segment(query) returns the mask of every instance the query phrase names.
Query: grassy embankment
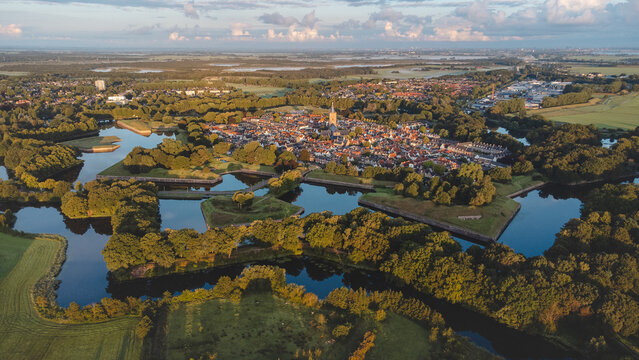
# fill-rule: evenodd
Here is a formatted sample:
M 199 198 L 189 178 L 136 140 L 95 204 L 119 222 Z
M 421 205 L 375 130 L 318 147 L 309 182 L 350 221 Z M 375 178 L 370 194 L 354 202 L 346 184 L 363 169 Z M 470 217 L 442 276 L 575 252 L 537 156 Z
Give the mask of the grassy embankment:
M 633 129 L 639 125 L 639 93 L 633 93 L 626 95 L 614 95 L 604 99 L 598 100 L 593 100 L 586 104 L 581 104 L 528 111 L 532 115 L 541 115 L 549 120 L 557 122 L 582 124 L 586 125 L 593 124 L 599 128 L 622 129 Z
M 203 202 L 201 208 L 208 227 L 221 227 L 233 224 L 241 224 L 250 223 L 257 220 L 264 220 L 269 219 L 280 220 L 298 213 L 302 208 L 271 196 L 255 197 L 252 206 L 241 209 L 232 200 L 232 196 L 228 195 L 216 195 Z
M 110 176 L 149 177 L 179 179 L 200 179 L 211 180 L 218 179 L 219 175 L 212 171 L 206 172 L 201 169 L 180 169 L 174 170 L 162 168 L 154 168 L 147 172 L 143 173 L 133 173 L 125 168 L 122 161 L 120 161 L 99 173 L 99 175 Z
M 372 185 L 376 187 L 393 187 L 397 182 L 390 181 L 378 180 L 369 178 L 365 178 L 357 176 L 341 175 L 334 174 L 328 173 L 323 170 L 315 170 L 307 174 L 306 178 L 341 182 L 353 184 L 368 185 Z
M 94 136 L 90 137 L 83 138 L 62 142 L 62 144 L 77 147 L 80 151 L 85 152 L 93 153 L 110 152 L 114 151 L 121 146 L 114 143 L 122 141 L 122 139 L 116 136 Z
M 141 120 L 119 120 L 115 123 L 121 127 L 127 129 L 144 136 L 151 136 L 152 130 L 149 123 Z
M 385 189 L 362 195 L 361 199 L 397 209 L 405 212 L 432 219 L 493 238 L 498 236 L 518 209 L 519 204 L 507 196 L 516 192 L 541 183 L 542 181 L 533 180 L 531 176 L 514 176 L 511 184 L 504 184 L 494 183 L 498 193 L 489 205 L 479 207 L 455 205 L 451 206 L 437 205 L 429 200 L 421 200 L 394 194 L 392 190 Z M 475 216 L 481 214 L 481 219 L 463 220 L 457 216 Z
M 375 346 L 366 354 L 366 359 L 429 359 L 435 348 L 444 345 L 429 340 L 430 330 L 413 321 L 392 313 L 381 323 L 362 317 L 348 317 L 353 326 L 348 336 L 333 342 L 331 331 L 337 324 L 342 322 L 340 314 L 326 309 L 315 309 L 292 304 L 273 295 L 267 291 L 250 291 L 243 295 L 238 305 L 226 300 L 218 300 L 182 305 L 168 314 L 165 328 L 166 334 L 157 350 L 165 350 L 167 359 L 209 358 L 213 356 L 220 359 L 242 359 L 309 358 L 308 350 L 321 350 L 321 358 L 346 359 L 358 346 L 366 330 L 376 330 Z M 489 354 L 474 347 L 467 342 L 461 342 L 459 352 L 475 358 L 493 358 Z M 323 325 L 319 320 L 321 315 L 327 322 Z M 306 350 L 307 356 L 301 355 Z
M 45 320 L 39 317 L 34 307 L 30 293 L 33 286 L 52 266 L 56 254 L 62 245 L 59 240 L 42 235 L 32 239 L 0 234 L 0 325 L 0 356 L 10 359 L 140 359 L 142 343 L 135 335 L 135 328 L 139 319 L 128 317 L 99 323 L 83 324 L 63 324 Z
M 226 83 L 227 86 L 231 86 L 240 90 L 246 93 L 254 94 L 258 96 L 265 97 L 279 97 L 284 96 L 293 90 L 289 88 L 279 87 L 264 86 L 235 83 Z

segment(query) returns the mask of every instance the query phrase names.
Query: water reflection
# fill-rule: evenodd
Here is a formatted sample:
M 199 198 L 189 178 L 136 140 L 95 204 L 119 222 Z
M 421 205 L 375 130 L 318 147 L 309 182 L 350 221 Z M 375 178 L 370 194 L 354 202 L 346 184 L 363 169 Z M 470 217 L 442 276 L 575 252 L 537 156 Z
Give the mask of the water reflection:
M 499 241 L 511 247 L 517 252 L 529 257 L 540 255 L 554 243 L 555 236 L 566 222 L 572 218 L 579 217 L 582 202 L 576 198 L 567 198 L 563 199 L 541 190 L 536 190 L 514 199 L 521 204 L 521 209 L 499 239 Z
M 303 217 L 314 212 L 330 211 L 336 215 L 342 215 L 347 213 L 359 206 L 357 202 L 362 192 L 346 188 L 333 186 L 324 186 L 302 183 L 298 190 L 285 195 L 282 199 L 295 205 L 302 206 L 305 210 Z

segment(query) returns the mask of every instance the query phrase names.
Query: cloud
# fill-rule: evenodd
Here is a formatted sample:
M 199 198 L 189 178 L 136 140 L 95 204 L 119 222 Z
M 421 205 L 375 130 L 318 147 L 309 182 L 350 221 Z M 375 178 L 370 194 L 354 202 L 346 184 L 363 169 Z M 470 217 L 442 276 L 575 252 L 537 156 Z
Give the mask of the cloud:
M 196 36 L 195 35 L 194 40 L 200 41 L 204 40 L 209 41 L 212 39 L 210 36 L 206 35 L 202 36 Z
M 328 35 L 321 35 L 316 28 L 305 27 L 298 30 L 297 25 L 291 25 L 286 32 L 278 32 L 273 29 L 267 29 L 266 39 L 270 40 L 277 40 L 293 42 L 320 41 L 348 40 L 352 40 L 352 36 L 343 36 L 338 32 Z
M 544 5 L 544 9 L 547 21 L 552 24 L 560 24 L 581 25 L 594 24 L 598 21 L 598 17 L 610 1 L 611 0 L 547 0 Z
M 307 14 L 300 20 L 292 16 L 284 16 L 278 12 L 270 13 L 265 13 L 257 18 L 261 21 L 266 24 L 284 26 L 289 27 L 293 25 L 300 25 L 309 28 L 313 29 L 320 20 L 316 16 L 314 10 Z
M 172 32 L 171 34 L 170 32 L 169 39 L 171 41 L 187 41 L 188 39 L 184 36 L 179 35 L 179 33 L 177 32 Z
M 196 10 L 193 2 L 191 3 L 185 3 L 183 9 L 184 7 L 184 15 L 189 18 L 195 19 L 199 19 L 199 15 L 197 10 Z
M 234 38 L 235 37 L 249 36 L 250 34 L 247 30 L 243 30 L 247 25 L 243 23 L 236 22 L 236 23 L 231 24 L 231 34 Z
M 266 24 L 286 26 L 290 26 L 298 23 L 297 19 L 291 16 L 285 17 L 278 12 L 275 12 L 270 14 L 266 13 L 257 18 L 261 21 Z
M 22 30 L 19 25 L 13 24 L 11 24 L 4 26 L 0 24 L 0 35 L 15 36 L 19 36 L 22 34 Z

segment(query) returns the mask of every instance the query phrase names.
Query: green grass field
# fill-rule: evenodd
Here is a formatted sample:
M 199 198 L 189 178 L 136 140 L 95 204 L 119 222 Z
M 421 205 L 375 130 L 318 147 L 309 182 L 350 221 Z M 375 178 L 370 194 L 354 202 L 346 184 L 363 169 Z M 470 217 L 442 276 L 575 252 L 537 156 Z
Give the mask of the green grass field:
M 593 124 L 599 128 L 624 129 L 633 129 L 639 125 L 639 93 L 633 93 L 626 95 L 619 95 L 611 96 L 594 105 L 578 106 L 567 108 L 552 108 L 529 111 L 530 115 L 541 115 L 550 120 L 557 122 L 582 124 L 586 125 Z
M 232 195 L 216 195 L 203 202 L 201 206 L 204 217 L 209 227 L 222 227 L 228 225 L 250 223 L 256 220 L 261 220 L 272 219 L 277 220 L 286 218 L 302 210 L 302 208 L 284 201 L 269 196 L 259 197 L 255 197 L 253 203 L 249 208 L 239 209 L 236 203 L 232 202 Z
M 122 141 L 122 139 L 116 136 L 94 136 L 92 137 L 82 138 L 68 141 L 61 143 L 63 144 L 76 147 L 82 151 L 88 151 L 101 152 L 112 151 L 120 147 L 118 145 L 114 145 L 114 143 Z
M 239 83 L 226 83 L 227 86 L 231 86 L 243 91 L 243 92 L 248 93 L 254 94 L 263 97 L 277 97 L 284 96 L 293 90 L 289 88 L 277 87 L 264 86 L 243 84 Z
M 346 359 L 358 346 L 364 332 L 368 330 L 376 330 L 375 346 L 366 354 L 366 359 L 431 359 L 434 345 L 429 339 L 430 331 L 412 321 L 392 313 L 380 324 L 368 319 L 349 317 L 353 327 L 348 337 L 334 341 L 331 332 L 336 325 L 344 321 L 340 313 L 330 312 L 325 309 L 313 309 L 291 304 L 264 291 L 251 291 L 243 295 L 239 304 L 234 304 L 226 300 L 214 300 L 199 304 L 186 304 L 169 313 L 166 328 L 166 359 L 212 358 L 221 359 L 304 359 L 312 357 L 302 355 L 305 350 L 320 350 L 322 355 L 311 358 L 334 359 Z M 473 347 L 466 344 L 460 344 L 468 349 L 460 349 L 460 353 L 472 354 Z M 486 352 L 475 350 L 475 358 L 490 358 Z M 329 321 L 324 325 L 318 324 L 319 313 Z
M 85 324 L 61 324 L 41 319 L 34 308 L 30 295 L 31 287 L 52 267 L 54 257 L 61 245 L 60 241 L 44 236 L 39 236 L 35 240 L 18 238 L 0 233 L 0 253 L 2 257 L 0 268 L 0 357 L 10 359 L 140 359 L 142 342 L 135 336 L 134 332 L 138 319 L 128 317 L 101 323 Z M 8 263 L 12 261 L 15 265 L 11 268 Z
M 456 205 L 452 206 L 445 206 L 437 205 L 429 200 L 420 200 L 395 194 L 389 189 L 378 189 L 378 191 L 362 195 L 361 199 L 388 206 L 446 223 L 490 237 L 496 237 L 504 227 L 519 207 L 518 203 L 506 196 L 518 191 L 540 183 L 541 181 L 532 180 L 531 176 L 515 176 L 511 184 L 503 184 L 495 183 L 497 194 L 489 205 L 478 207 Z M 457 216 L 474 216 L 481 215 L 481 219 L 467 220 L 461 220 Z
M 573 74 L 578 74 L 599 73 L 605 75 L 618 75 L 622 74 L 631 75 L 635 75 L 639 74 L 639 66 L 628 65 L 614 66 L 593 66 L 571 65 L 569 68 L 569 72 Z

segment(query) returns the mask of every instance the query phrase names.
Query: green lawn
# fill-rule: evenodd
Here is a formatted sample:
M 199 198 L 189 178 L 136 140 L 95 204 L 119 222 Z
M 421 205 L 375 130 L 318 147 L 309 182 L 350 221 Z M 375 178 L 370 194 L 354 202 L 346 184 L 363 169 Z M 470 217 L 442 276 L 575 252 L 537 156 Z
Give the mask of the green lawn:
M 30 246 L 34 239 L 9 235 L 4 233 L 0 233 L 0 280 L 6 277 L 18 262 L 21 258 L 26 249 Z
M 106 151 L 112 151 L 120 147 L 118 145 L 114 145 L 114 143 L 122 141 L 122 139 L 116 136 L 92 136 L 94 137 L 89 137 L 72 140 L 63 142 L 62 144 L 79 148 L 82 151 L 93 151 L 97 152 Z
M 2 235 L 0 239 L 0 252 L 3 256 L 2 273 L 4 277 L 0 279 L 0 344 L 0 358 L 12 359 L 140 359 L 142 344 L 134 332 L 138 319 L 127 317 L 101 323 L 85 324 L 61 324 L 41 319 L 35 310 L 29 293 L 37 280 L 45 274 L 52 266 L 54 257 L 61 245 L 60 241 L 46 236 L 39 236 L 35 240 L 18 238 Z M 12 271 L 7 273 L 8 265 L 3 263 L 5 259 L 14 259 L 8 261 L 16 261 Z
M 120 161 L 99 173 L 99 175 L 112 176 L 121 176 L 144 177 L 170 178 L 181 179 L 215 179 L 220 176 L 213 171 L 205 173 L 198 169 L 187 169 L 173 170 L 157 167 L 152 169 L 148 172 L 134 174 L 125 168 L 122 161 Z
M 269 196 L 259 197 L 255 197 L 253 204 L 249 208 L 239 209 L 236 203 L 232 202 L 232 195 L 216 195 L 203 202 L 201 206 L 204 217 L 209 227 L 222 227 L 228 225 L 250 223 L 256 220 L 274 219 L 277 220 L 286 218 L 296 213 L 303 208 L 289 203 Z
M 627 95 L 615 95 L 607 98 L 596 104 L 566 108 L 552 108 L 530 111 L 530 114 L 539 114 L 550 120 L 558 122 L 584 124 L 586 125 L 593 124 L 601 128 L 610 128 L 633 129 L 639 125 L 639 93 L 632 93 Z

